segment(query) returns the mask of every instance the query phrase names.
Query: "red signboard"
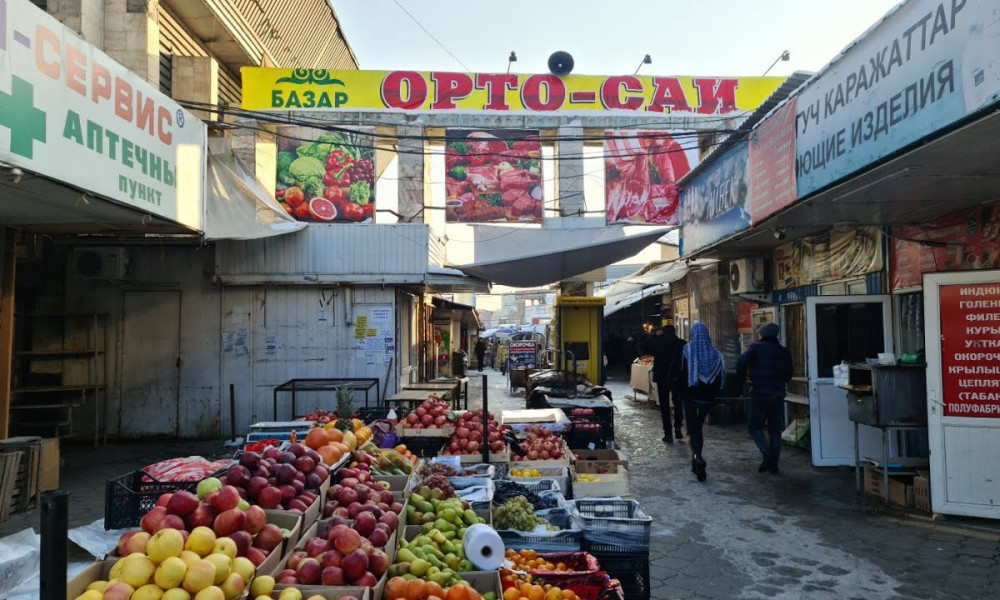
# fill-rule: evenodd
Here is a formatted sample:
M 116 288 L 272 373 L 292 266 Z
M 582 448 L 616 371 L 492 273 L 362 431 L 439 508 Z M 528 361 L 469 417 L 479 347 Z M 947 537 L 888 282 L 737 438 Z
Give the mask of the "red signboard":
M 994 204 L 953 215 L 929 224 L 892 228 L 890 252 L 890 271 L 891 287 L 893 291 L 921 286 L 922 273 L 964 270 L 1000 269 L 1000 205 Z
M 797 101 L 793 99 L 760 124 L 750 136 L 749 153 L 749 183 L 750 191 L 748 205 L 751 225 L 755 225 L 795 203 L 797 196 L 795 169 L 795 127 Z
M 940 286 L 940 318 L 942 338 L 942 373 L 944 409 L 944 416 L 991 418 L 1000 418 L 1000 283 Z
M 738 317 L 738 330 L 742 333 L 749 333 L 753 332 L 753 324 L 752 311 L 757 309 L 759 305 L 756 302 L 740 301 L 737 303 Z

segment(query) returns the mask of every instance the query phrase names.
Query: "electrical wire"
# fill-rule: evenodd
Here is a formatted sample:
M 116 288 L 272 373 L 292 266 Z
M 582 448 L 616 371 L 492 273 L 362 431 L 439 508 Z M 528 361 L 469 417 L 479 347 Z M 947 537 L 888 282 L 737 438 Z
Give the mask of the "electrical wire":
M 394 3 L 440 47 L 466 71 L 472 71 L 465 64 L 440 41 L 411 13 L 401 4 L 399 0 L 394 0 Z

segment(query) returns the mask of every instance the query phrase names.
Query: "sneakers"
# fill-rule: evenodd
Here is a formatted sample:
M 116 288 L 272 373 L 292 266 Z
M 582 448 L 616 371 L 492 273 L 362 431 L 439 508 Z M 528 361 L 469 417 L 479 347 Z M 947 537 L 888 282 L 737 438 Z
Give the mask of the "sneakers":
M 706 480 L 707 476 L 706 468 L 707 464 L 705 460 L 699 457 L 695 461 L 695 473 L 698 481 L 703 482 Z
M 663 436 L 662 441 L 669 444 L 673 444 L 674 440 L 675 439 L 668 434 Z
M 769 464 L 768 469 L 771 474 L 779 474 L 779 467 L 777 462 L 772 460 Z
M 760 465 L 758 469 L 758 473 L 763 473 L 768 471 L 771 467 L 771 462 L 769 458 L 764 458 Z
M 674 438 L 678 440 L 684 440 L 683 436 L 682 431 L 679 427 L 674 430 Z

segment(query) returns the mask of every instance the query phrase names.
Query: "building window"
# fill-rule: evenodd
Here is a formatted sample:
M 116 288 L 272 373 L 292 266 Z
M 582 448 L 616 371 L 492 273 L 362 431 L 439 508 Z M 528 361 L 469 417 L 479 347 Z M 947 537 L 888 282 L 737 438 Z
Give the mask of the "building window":
M 159 91 L 168 96 L 172 96 L 172 46 L 170 42 L 161 38 L 159 54 Z
M 900 354 L 912 353 L 924 350 L 925 345 L 924 330 L 924 309 L 922 292 L 913 292 L 915 293 L 900 294 L 896 296 L 899 336 L 899 350 Z

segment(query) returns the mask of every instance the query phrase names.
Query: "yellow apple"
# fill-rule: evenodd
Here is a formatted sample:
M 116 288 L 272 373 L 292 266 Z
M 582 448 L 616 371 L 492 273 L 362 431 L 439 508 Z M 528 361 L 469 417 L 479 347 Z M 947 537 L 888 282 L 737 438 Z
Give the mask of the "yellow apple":
M 235 542 L 233 539 L 226 537 L 221 537 L 216 540 L 214 547 L 211 553 L 221 553 L 227 555 L 230 559 L 234 559 L 237 555 L 238 550 Z
M 196 563 L 203 558 L 193 551 L 186 550 L 181 553 L 179 558 L 183 561 L 188 568 L 190 568 L 192 564 Z
M 215 546 L 217 537 L 214 531 L 208 527 L 200 526 L 192 530 L 183 549 L 194 552 L 202 558 L 212 553 Z
M 179 557 L 168 557 L 159 565 L 154 574 L 154 583 L 164 590 L 178 587 L 182 584 L 188 568 L 186 563 Z
M 205 559 L 201 559 L 189 567 L 184 577 L 183 588 L 192 594 L 196 594 L 204 589 L 213 585 L 215 578 L 215 567 L 213 563 Z
M 97 591 L 102 594 L 109 585 L 109 581 L 95 581 L 88 585 L 86 589 L 88 591 Z
M 276 583 L 274 578 L 264 574 L 253 579 L 250 588 L 250 595 L 255 598 L 261 596 L 270 597 Z
M 279 600 L 303 600 L 302 593 L 298 589 L 293 587 L 289 587 L 282 590 L 279 596 Z
M 178 530 L 170 528 L 165 528 L 157 532 L 152 536 L 147 544 L 146 551 L 147 555 L 154 563 L 158 564 L 170 557 L 178 557 L 183 550 L 185 543 L 182 535 Z
M 138 554 L 133 554 L 126 558 L 123 563 L 119 579 L 125 583 L 136 589 L 148 583 L 156 570 L 156 565 L 148 557 Z
M 232 559 L 227 555 L 219 553 L 214 553 L 204 558 L 215 566 L 215 578 L 213 583 L 217 586 L 227 579 L 231 571 Z
M 160 587 L 154 584 L 146 584 L 137 589 L 131 596 L 131 600 L 160 600 L 164 592 Z
M 196 594 L 193 600 L 225 600 L 225 596 L 221 588 L 214 586 L 209 586 Z
M 248 559 L 244 557 L 238 557 L 233 560 L 232 567 L 232 572 L 237 573 L 241 576 L 245 584 L 251 581 L 255 573 L 255 568 L 252 562 Z
M 75 600 L 102 600 L 103 596 L 103 593 L 96 590 L 87 590 L 82 594 L 76 597 Z
M 162 595 L 161 600 L 192 600 L 191 595 L 185 590 L 182 588 L 176 587 L 165 591 L 163 597 Z

